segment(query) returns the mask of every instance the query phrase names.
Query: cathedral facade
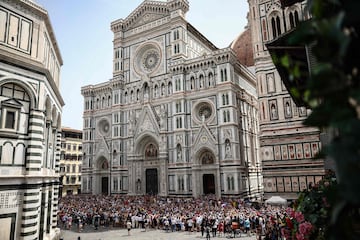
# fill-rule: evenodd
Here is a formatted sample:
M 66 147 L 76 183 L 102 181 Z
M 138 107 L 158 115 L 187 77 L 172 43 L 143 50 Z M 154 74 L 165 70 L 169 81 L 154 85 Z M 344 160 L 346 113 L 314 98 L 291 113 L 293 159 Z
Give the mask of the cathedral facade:
M 324 174 L 324 161 L 320 159 L 313 159 L 321 149 L 320 134 L 319 129 L 304 126 L 302 123 L 311 112 L 303 106 L 297 106 L 292 99 L 279 74 L 273 62 L 266 45 L 277 40 L 296 27 L 300 21 L 310 18 L 306 8 L 306 1 L 282 1 L 286 2 L 298 2 L 292 5 L 282 6 L 280 0 L 250 0 L 248 17 L 252 34 L 255 67 L 259 105 L 260 141 L 261 157 L 263 166 L 264 192 L 264 197 L 268 198 L 273 195 L 279 195 L 287 199 L 296 199 L 298 192 L 307 188 L 320 180 Z
M 214 194 L 220 196 L 261 197 L 262 187 L 261 163 L 259 157 L 257 96 L 255 76 L 239 62 L 235 54 L 231 48 L 218 49 L 186 20 L 185 15 L 189 8 L 187 0 L 145 1 L 126 18 L 117 20 L 111 23 L 111 28 L 114 34 L 113 47 L 113 77 L 110 81 L 82 87 L 81 92 L 84 98 L 83 135 L 82 193 L 105 194 L 156 194 L 164 196 L 200 196 L 204 194 Z
M 60 77 L 60 70 L 62 63 L 62 59 L 47 11 L 32 1 L 26 0 L 1 0 L 0 5 L 0 239 L 57 239 L 61 233 L 57 227 L 57 214 L 59 183 L 59 165 L 61 130 L 61 114 L 64 103 L 59 91 Z

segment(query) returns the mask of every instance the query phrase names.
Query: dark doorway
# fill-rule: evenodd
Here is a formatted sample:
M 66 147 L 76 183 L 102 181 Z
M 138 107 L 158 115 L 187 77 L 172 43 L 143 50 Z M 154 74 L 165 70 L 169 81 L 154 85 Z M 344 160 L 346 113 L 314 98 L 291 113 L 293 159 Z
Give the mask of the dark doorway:
M 146 169 L 146 193 L 152 195 L 158 194 L 158 180 L 157 169 Z
M 109 180 L 108 182 L 108 177 L 102 177 L 101 193 L 105 195 L 108 195 L 108 184 Z
M 203 177 L 203 184 L 204 194 L 215 194 L 215 179 L 213 174 L 204 174 Z

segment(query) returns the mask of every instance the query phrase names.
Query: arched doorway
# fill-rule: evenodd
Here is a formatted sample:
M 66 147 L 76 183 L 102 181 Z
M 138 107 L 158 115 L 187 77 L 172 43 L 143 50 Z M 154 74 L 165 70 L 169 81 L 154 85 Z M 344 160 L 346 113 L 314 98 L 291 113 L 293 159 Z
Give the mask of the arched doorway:
M 203 190 L 205 195 L 208 194 L 215 194 L 215 178 L 214 174 L 204 174 L 203 177 Z
M 157 169 L 146 169 L 146 194 L 153 195 L 159 194 L 158 193 L 158 176 Z
M 202 193 L 206 195 L 207 194 L 215 194 L 216 192 L 216 187 L 214 169 L 215 157 L 211 150 L 210 150 L 206 148 L 200 152 L 199 156 L 199 160 L 202 166 L 203 171 L 202 180 L 202 189 L 203 189 Z
M 99 170 L 99 174 L 100 188 L 101 194 L 108 195 L 109 193 L 109 172 L 109 163 L 107 159 L 103 156 L 101 156 L 97 161 L 97 169 Z
M 158 173 L 156 168 L 150 168 L 145 170 L 146 190 L 145 188 L 146 194 L 154 195 L 158 194 Z M 158 147 L 154 143 L 150 143 L 146 145 L 144 154 L 145 158 L 145 161 L 150 161 L 157 160 L 158 156 Z

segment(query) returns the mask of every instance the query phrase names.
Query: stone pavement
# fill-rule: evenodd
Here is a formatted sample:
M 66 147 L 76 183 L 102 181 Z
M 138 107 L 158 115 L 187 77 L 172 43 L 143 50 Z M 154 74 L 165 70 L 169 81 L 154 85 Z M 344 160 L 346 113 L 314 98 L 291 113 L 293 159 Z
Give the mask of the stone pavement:
M 206 239 L 205 237 L 201 237 L 201 232 L 191 232 L 193 233 L 185 232 L 166 232 L 163 230 L 154 230 L 150 229 L 145 232 L 143 229 L 131 229 L 131 234 L 129 237 L 126 229 L 108 229 L 110 230 L 101 231 L 83 232 L 79 233 L 75 231 L 65 230 L 61 230 L 61 235 L 60 235 L 63 240 L 78 240 L 78 236 L 82 240 L 111 240 L 115 239 L 138 240 L 148 240 L 146 239 L 155 240 L 183 240 L 190 239 L 199 240 Z M 240 237 L 236 237 L 235 239 L 248 240 L 256 240 L 255 236 L 248 237 L 244 234 Z M 212 240 L 220 239 L 233 239 L 222 235 L 223 236 L 213 238 L 211 237 Z

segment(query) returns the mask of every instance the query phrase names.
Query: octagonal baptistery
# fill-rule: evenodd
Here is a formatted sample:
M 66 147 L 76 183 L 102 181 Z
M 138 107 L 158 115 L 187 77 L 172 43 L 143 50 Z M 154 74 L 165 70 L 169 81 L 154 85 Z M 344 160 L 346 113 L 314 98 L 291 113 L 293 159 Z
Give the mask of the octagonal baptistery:
M 61 114 L 64 103 L 59 91 L 59 76 L 62 60 L 47 11 L 32 1 L 24 0 L 1 0 L 0 5 L 0 239 L 54 239 L 59 237 L 59 231 L 56 218 L 58 201 L 59 177 L 59 165 L 61 129 Z
M 82 185 L 82 193 L 105 194 L 127 194 L 131 195 L 154 194 L 165 196 L 200 196 L 206 194 L 219 196 L 260 197 L 259 187 L 262 180 L 259 170 L 258 133 L 256 82 L 254 75 L 238 61 L 236 55 L 231 48 L 220 49 L 215 46 L 187 21 L 185 15 L 189 8 L 189 3 L 185 0 L 173 0 L 171 1 L 145 1 L 124 19 L 118 19 L 111 23 L 111 28 L 114 34 L 113 47 L 113 77 L 111 81 L 82 87 L 81 92 L 84 98 L 85 106 L 84 111 Z

